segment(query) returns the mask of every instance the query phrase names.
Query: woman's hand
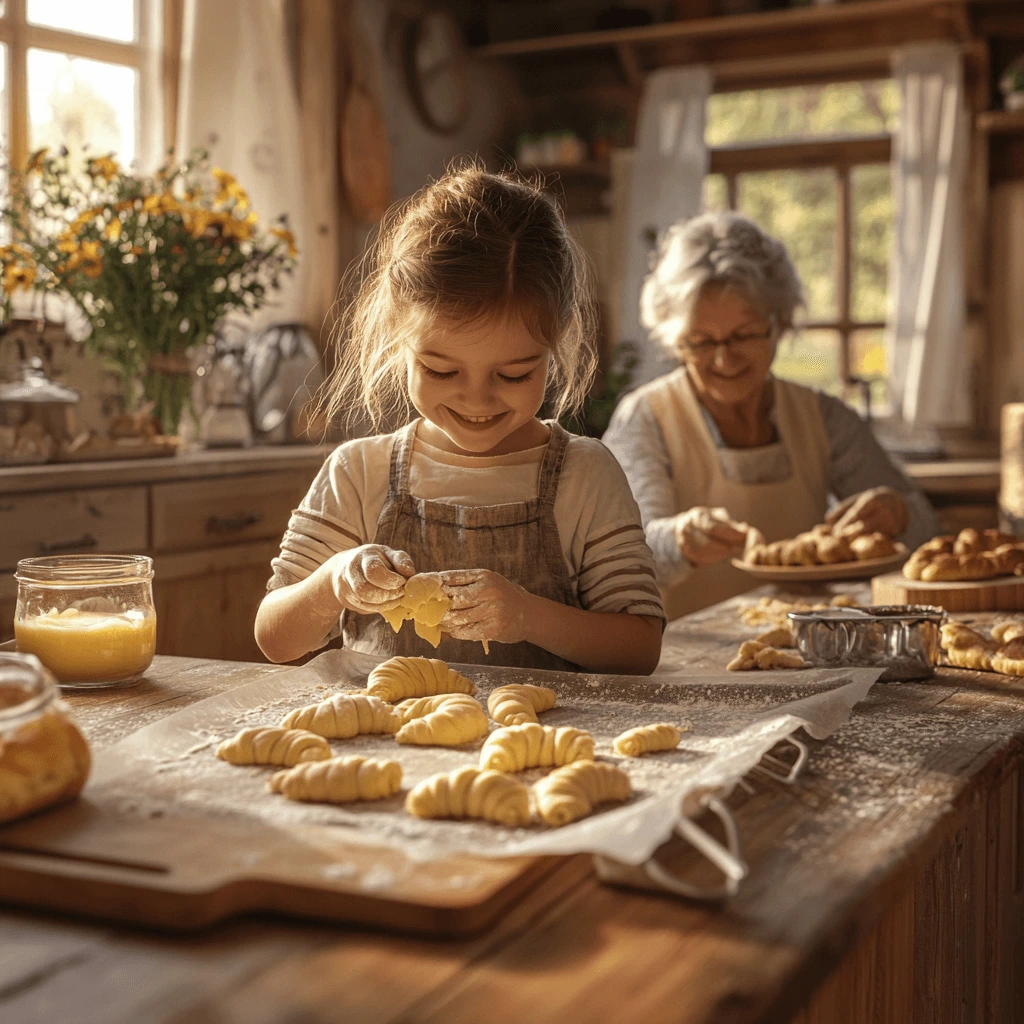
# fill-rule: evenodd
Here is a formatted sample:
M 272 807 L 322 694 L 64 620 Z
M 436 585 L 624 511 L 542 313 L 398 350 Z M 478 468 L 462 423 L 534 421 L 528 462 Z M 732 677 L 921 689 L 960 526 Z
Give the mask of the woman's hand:
M 718 562 L 727 557 L 741 553 L 748 542 L 748 536 L 760 536 L 746 524 L 733 521 L 725 508 L 710 508 L 697 506 L 676 516 L 675 535 L 680 552 L 694 566 L 704 566 Z
M 483 569 L 470 570 L 451 570 L 440 573 L 444 590 L 453 605 L 440 624 L 442 630 L 457 639 L 472 640 L 491 640 L 503 643 L 515 643 L 526 639 L 529 606 L 534 597 L 523 588 L 497 573 Z
M 380 612 L 382 606 L 391 603 L 402 595 L 407 578 L 415 574 L 415 567 L 411 558 L 406 552 L 391 549 L 382 545 L 369 544 L 335 554 L 322 567 L 329 574 L 332 590 L 341 607 L 363 614 Z
M 898 492 L 888 487 L 877 487 L 852 496 L 841 503 L 827 516 L 826 521 L 838 532 L 857 523 L 862 523 L 866 533 L 881 532 L 890 537 L 897 537 L 907 528 L 909 516 L 905 502 Z

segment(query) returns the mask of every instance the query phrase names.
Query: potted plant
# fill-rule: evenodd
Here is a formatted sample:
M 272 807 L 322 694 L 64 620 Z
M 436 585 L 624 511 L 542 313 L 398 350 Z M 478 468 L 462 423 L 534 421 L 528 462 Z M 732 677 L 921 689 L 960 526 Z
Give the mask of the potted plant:
M 1024 110 L 1024 56 L 1010 64 L 1000 79 L 1000 89 L 1004 96 L 1004 105 L 1006 110 L 1011 111 Z
M 3 324 L 11 319 L 13 294 L 25 288 L 66 293 L 81 310 L 92 328 L 84 344 L 120 376 L 129 413 L 149 402 L 165 433 L 176 434 L 183 410 L 191 409 L 189 351 L 208 342 L 219 319 L 232 312 L 253 313 L 295 264 L 295 241 L 283 217 L 264 230 L 243 188 L 229 172 L 210 166 L 207 154 L 199 150 L 182 163 L 170 160 L 148 177 L 120 167 L 111 155 L 87 158 L 83 167 L 75 167 L 65 149 L 54 154 L 43 149 L 33 154 L 25 172 L 11 174 L 9 198 L 1 213 L 13 241 L 0 248 Z

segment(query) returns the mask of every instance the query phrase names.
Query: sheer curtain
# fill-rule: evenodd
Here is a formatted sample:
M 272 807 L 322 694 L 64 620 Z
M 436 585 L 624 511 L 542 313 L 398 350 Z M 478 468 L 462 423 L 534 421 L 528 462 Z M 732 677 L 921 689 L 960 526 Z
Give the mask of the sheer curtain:
M 888 339 L 891 395 L 904 420 L 915 425 L 961 424 L 971 421 L 969 370 L 965 337 L 966 310 L 963 241 L 963 198 L 967 158 L 968 122 L 963 91 L 961 55 L 953 44 L 930 44 L 905 48 L 897 54 L 893 67 L 901 95 L 900 125 L 893 153 L 893 187 L 896 216 L 890 283 Z
M 235 175 L 249 194 L 253 207 L 265 224 L 286 213 L 301 253 L 294 275 L 283 280 L 281 289 L 272 294 L 251 325 L 255 329 L 270 323 L 302 319 L 302 250 L 305 233 L 301 155 L 302 146 L 298 98 L 289 61 L 282 0 L 185 0 L 178 111 L 177 150 L 180 157 L 198 146 L 209 150 L 213 163 Z
M 705 141 L 706 105 L 712 86 L 711 71 L 704 66 L 664 69 L 652 73 L 646 81 L 638 119 L 636 142 L 632 153 L 624 235 L 622 283 L 618 330 L 619 340 L 638 343 L 641 357 L 633 382 L 639 385 L 668 371 L 674 364 L 655 342 L 649 339 L 639 320 L 640 293 L 657 237 L 677 220 L 697 215 L 701 209 L 704 178 L 709 165 Z

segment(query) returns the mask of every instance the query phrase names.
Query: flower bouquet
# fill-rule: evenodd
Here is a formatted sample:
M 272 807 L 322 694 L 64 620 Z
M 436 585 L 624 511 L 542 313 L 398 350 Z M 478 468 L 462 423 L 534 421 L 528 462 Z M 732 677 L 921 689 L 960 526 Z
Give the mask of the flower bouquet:
M 125 391 L 127 412 L 149 402 L 165 433 L 175 434 L 184 409 L 191 409 L 188 351 L 209 341 L 216 323 L 229 312 L 253 313 L 295 264 L 295 241 L 284 218 L 263 230 L 245 191 L 232 175 L 211 165 L 202 150 L 181 163 L 170 160 L 150 177 L 122 169 L 111 156 L 92 157 L 76 168 L 65 151 L 55 154 L 42 150 L 32 155 L 26 172 L 12 174 L 8 202 L 1 212 L 12 242 L 0 248 L 1 322 L 10 321 L 12 296 L 21 288 L 63 292 L 75 302 L 92 326 L 84 344 L 120 376 Z

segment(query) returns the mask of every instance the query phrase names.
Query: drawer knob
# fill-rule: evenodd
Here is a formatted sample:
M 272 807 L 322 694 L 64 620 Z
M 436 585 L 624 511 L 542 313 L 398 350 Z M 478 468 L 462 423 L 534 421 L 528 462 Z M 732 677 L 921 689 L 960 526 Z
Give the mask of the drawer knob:
M 260 522 L 263 517 L 260 513 L 245 513 L 234 517 L 226 517 L 210 516 L 207 521 L 206 526 L 207 533 L 216 534 L 227 534 L 240 532 Z
M 85 533 L 79 538 L 67 541 L 49 543 L 41 541 L 38 543 L 38 547 L 41 552 L 45 554 L 51 554 L 66 551 L 72 551 L 78 549 L 91 549 L 96 547 L 98 543 L 97 539 L 90 533 Z

